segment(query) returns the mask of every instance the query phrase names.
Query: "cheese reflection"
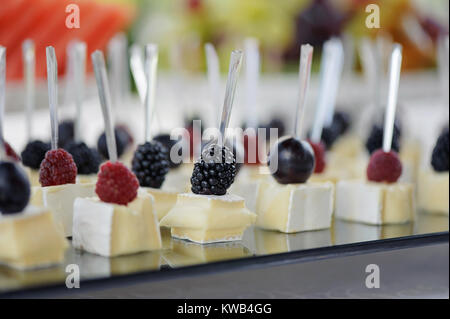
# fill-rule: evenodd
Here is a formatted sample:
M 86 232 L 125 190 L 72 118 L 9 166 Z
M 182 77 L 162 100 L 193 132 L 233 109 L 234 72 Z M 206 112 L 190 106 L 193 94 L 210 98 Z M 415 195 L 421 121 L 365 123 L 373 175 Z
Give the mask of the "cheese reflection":
M 289 234 L 255 228 L 254 231 L 254 247 L 256 255 L 261 255 L 279 253 L 287 252 L 306 249 L 310 249 L 319 247 L 330 246 L 332 243 L 330 229 Z
M 336 219 L 334 222 L 334 232 L 335 244 L 344 244 L 361 242 L 375 240 L 391 238 L 408 236 L 413 234 L 413 228 L 414 224 L 410 222 L 403 224 L 379 225 L 371 225 L 353 222 L 350 222 Z
M 176 239 L 172 239 L 172 250 L 163 250 L 163 258 L 170 267 L 178 267 L 198 264 L 221 261 L 246 257 L 251 256 L 250 251 L 239 242 L 214 243 L 208 244 L 199 244 Z
M 112 275 L 128 274 L 145 271 L 159 270 L 161 265 L 161 251 L 153 251 L 115 257 L 110 258 L 92 254 L 86 252 L 74 251 L 71 260 L 68 261 L 67 264 L 73 263 L 79 266 L 81 279 L 91 278 L 108 277 Z

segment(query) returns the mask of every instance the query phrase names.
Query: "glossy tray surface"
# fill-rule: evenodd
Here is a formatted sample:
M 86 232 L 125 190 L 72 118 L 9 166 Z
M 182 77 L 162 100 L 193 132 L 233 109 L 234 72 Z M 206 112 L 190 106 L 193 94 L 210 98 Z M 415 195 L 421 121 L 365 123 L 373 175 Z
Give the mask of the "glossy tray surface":
M 190 275 L 194 269 L 201 271 L 219 271 L 232 267 L 237 268 L 289 261 L 290 258 L 298 260 L 304 257 L 313 258 L 322 258 L 332 255 L 339 255 L 351 252 L 359 254 L 376 246 L 378 250 L 388 249 L 394 246 L 413 246 L 436 241 L 448 240 L 449 221 L 448 216 L 419 213 L 414 223 L 398 225 L 373 226 L 336 220 L 330 229 L 292 234 L 286 234 L 254 228 L 249 228 L 245 233 L 242 241 L 234 242 L 202 245 L 180 240 L 172 239 L 168 229 L 162 228 L 163 247 L 161 251 L 142 253 L 112 258 L 102 257 L 70 248 L 67 252 L 64 264 L 56 267 L 27 271 L 20 271 L 0 265 L 0 294 L 49 287 L 65 287 L 67 265 L 74 264 L 79 267 L 81 282 L 96 285 L 111 283 L 116 279 L 125 279 L 138 275 L 140 280 L 163 278 L 172 275 Z

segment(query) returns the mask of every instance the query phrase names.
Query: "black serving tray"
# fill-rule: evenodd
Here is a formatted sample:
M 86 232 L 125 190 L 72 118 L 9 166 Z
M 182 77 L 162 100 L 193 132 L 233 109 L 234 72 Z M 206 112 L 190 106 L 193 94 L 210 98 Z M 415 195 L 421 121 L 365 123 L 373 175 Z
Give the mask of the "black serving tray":
M 374 226 L 335 220 L 330 229 L 292 234 L 285 234 L 251 227 L 245 232 L 243 241 L 202 245 L 180 240 L 172 239 L 168 229 L 162 228 L 163 247 L 161 251 L 142 253 L 120 257 L 108 258 L 78 251 L 72 248 L 68 249 L 63 265 L 50 268 L 22 271 L 0 266 L 0 297 L 11 297 L 25 295 L 32 292 L 35 297 L 41 292 L 52 292 L 57 293 L 59 289 L 67 292 L 66 282 L 66 266 L 75 263 L 80 269 L 80 285 L 83 290 L 117 287 L 119 286 L 185 276 L 201 275 L 207 273 L 295 263 L 351 255 L 360 254 L 426 245 L 449 241 L 449 216 L 418 213 L 414 223 L 395 225 Z

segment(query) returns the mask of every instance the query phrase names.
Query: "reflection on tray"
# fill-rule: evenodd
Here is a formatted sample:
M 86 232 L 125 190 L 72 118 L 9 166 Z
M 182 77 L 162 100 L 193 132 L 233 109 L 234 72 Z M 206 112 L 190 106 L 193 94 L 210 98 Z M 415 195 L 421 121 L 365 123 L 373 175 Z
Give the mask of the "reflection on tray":
M 239 242 L 215 243 L 203 245 L 191 242 L 174 239 L 172 241 L 172 249 L 170 250 L 163 251 L 163 257 L 168 265 L 171 267 L 176 267 L 192 265 L 202 263 L 214 262 L 251 256 L 251 252 Z
M 109 277 L 113 275 L 118 275 L 138 272 L 142 271 L 159 270 L 161 263 L 161 252 L 157 251 L 153 252 L 146 252 L 110 258 L 92 254 L 75 250 L 71 250 L 72 254 L 71 260 L 68 260 L 67 264 L 75 264 L 79 266 L 81 279 L 86 279 Z
M 331 229 L 316 231 L 287 234 L 250 227 L 245 232 L 242 241 L 202 245 L 182 240 L 173 239 L 170 235 L 170 230 L 166 228 L 161 229 L 163 247 L 162 251 L 148 252 L 110 258 L 103 257 L 75 250 L 72 246 L 68 251 L 63 265 L 51 268 L 29 271 L 20 271 L 0 266 L 0 292 L 21 289 L 41 285 L 49 285 L 53 283 L 64 283 L 67 275 L 64 268 L 69 264 L 78 264 L 80 271 L 81 279 L 105 278 L 110 277 L 148 271 L 158 271 L 164 263 L 173 268 L 250 257 L 254 255 L 264 255 L 289 252 L 329 246 L 408 236 L 412 235 L 448 231 L 449 225 L 448 216 L 418 213 L 415 223 L 406 224 L 377 226 L 334 220 Z
M 408 236 L 413 234 L 413 223 L 389 225 L 384 225 L 380 226 L 355 223 L 339 220 L 335 220 L 333 225 L 335 244 L 344 244 L 367 241 L 391 238 Z
M 293 234 L 287 234 L 279 232 L 259 229 L 255 228 L 253 231 L 255 244 L 255 254 L 260 255 L 288 252 L 327 246 L 331 246 L 331 234 L 329 229 L 316 231 L 295 233 Z
M 416 227 L 415 233 L 420 234 L 448 231 L 449 229 L 449 216 L 447 215 L 431 214 L 420 212 L 418 216 L 417 220 L 415 224 L 415 229 Z
M 30 287 L 38 285 L 55 283 L 64 281 L 66 277 L 65 269 L 62 265 L 54 267 L 41 269 L 23 271 L 14 269 L 4 266 L 0 266 L 0 292 L 5 291 L 18 289 L 26 287 Z

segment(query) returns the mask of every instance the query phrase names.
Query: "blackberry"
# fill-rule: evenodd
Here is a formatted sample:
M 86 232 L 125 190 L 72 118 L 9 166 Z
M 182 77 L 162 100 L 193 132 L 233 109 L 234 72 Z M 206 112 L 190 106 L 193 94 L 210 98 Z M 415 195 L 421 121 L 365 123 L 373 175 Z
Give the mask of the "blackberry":
M 169 163 L 167 155 L 167 150 L 159 141 L 155 141 L 151 142 L 147 142 L 138 146 L 132 161 L 132 170 L 138 179 L 140 186 L 147 187 L 160 188 L 165 179 L 165 176 L 169 169 Z
M 130 142 L 130 138 L 129 134 L 124 131 L 124 130 L 117 127 L 116 127 L 114 131 L 115 133 L 116 145 L 117 153 L 118 157 L 122 156 Z M 105 133 L 103 132 L 100 136 L 97 143 L 97 147 L 98 151 L 105 159 L 109 159 L 109 156 L 107 148 L 106 137 Z
M 384 131 L 383 127 L 382 127 L 378 125 L 374 125 L 366 142 L 365 146 L 369 153 L 370 154 L 379 149 L 382 148 Z M 399 128 L 395 125 L 394 124 L 394 129 L 391 148 L 398 153 L 400 149 L 400 132 Z
M 58 146 L 62 148 L 64 148 L 68 143 L 73 141 L 74 139 L 74 122 L 71 120 L 66 120 L 59 123 L 58 128 Z
M 76 165 L 78 174 L 86 175 L 91 174 L 97 174 L 101 161 L 101 157 L 97 150 L 93 148 L 89 148 L 86 144 L 82 142 L 81 143 L 71 142 L 66 145 L 65 149 L 71 154 Z
M 195 163 L 191 179 L 191 189 L 193 193 L 205 195 L 225 195 L 227 190 L 234 181 L 236 174 L 236 161 L 235 156 L 229 148 L 220 146 L 216 144 L 212 144 L 203 150 L 200 160 Z
M 22 161 L 23 165 L 24 165 L 33 169 L 38 170 L 42 161 L 45 157 L 46 152 L 50 150 L 51 147 L 49 143 L 46 143 L 38 140 L 34 140 L 36 141 L 29 142 L 24 149 L 21 154 Z
M 29 201 L 31 193 L 31 187 L 24 171 L 17 165 L 12 162 L 6 161 L 4 162 L 0 162 L 0 212 L 4 214 L 11 214 L 21 212 L 27 205 Z
M 435 171 L 440 172 L 449 171 L 449 131 L 447 128 L 439 137 L 433 150 L 432 155 L 431 164 Z
M 170 151 L 174 145 L 178 143 L 181 140 L 175 140 L 171 139 L 169 134 L 160 134 L 153 138 L 156 141 L 160 142 L 165 147 L 167 151 L 167 155 L 169 162 L 169 166 L 170 168 L 174 168 L 178 167 L 181 163 L 181 161 L 179 162 L 173 162 L 170 156 Z M 178 156 L 182 156 L 182 149 L 180 148 L 178 152 Z
M 332 125 L 335 126 L 337 131 L 339 135 L 341 135 L 345 134 L 348 130 L 351 124 L 351 118 L 349 113 L 341 111 L 336 111 L 333 116 Z

